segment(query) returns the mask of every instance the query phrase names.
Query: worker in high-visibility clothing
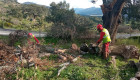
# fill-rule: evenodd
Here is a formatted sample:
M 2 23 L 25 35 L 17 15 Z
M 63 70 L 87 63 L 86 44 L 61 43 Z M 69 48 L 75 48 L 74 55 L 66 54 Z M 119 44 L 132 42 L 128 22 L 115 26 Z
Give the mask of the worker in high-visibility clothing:
M 28 33 L 28 44 L 40 44 L 38 39 L 31 33 Z
M 104 28 L 103 27 L 101 24 L 98 24 L 97 27 L 97 29 L 100 33 L 100 37 L 98 41 L 97 42 L 97 46 L 100 42 L 101 43 L 102 40 L 103 44 L 102 53 L 105 59 L 107 59 L 107 58 L 109 55 L 109 45 L 111 41 L 110 35 L 108 30 Z

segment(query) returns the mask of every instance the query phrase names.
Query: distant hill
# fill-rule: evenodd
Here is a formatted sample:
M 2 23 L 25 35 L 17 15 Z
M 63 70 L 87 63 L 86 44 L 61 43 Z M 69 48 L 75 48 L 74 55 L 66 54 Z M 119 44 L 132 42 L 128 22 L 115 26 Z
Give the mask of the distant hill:
M 37 4 L 33 2 L 24 2 L 23 4 L 31 5 L 30 4 L 36 4 L 36 5 L 40 5 L 40 4 Z M 47 8 L 49 8 L 49 6 L 46 6 Z M 42 6 L 42 5 L 41 5 Z M 43 5 L 44 6 L 44 5 Z
M 97 16 L 95 15 L 103 15 L 102 12 L 101 8 L 92 7 L 90 8 L 85 8 L 87 9 L 79 8 L 74 8 L 76 14 L 85 15 L 89 16 L 93 15 Z
M 0 0 L 1 2 L 8 3 L 12 2 L 17 3 L 17 0 Z
M 35 4 L 37 3 L 29 2 L 25 2 L 22 4 Z

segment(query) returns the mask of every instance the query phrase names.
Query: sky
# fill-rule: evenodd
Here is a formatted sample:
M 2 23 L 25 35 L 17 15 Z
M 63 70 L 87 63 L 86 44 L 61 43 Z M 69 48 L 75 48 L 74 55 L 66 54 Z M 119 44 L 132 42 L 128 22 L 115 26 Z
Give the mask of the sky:
M 67 4 L 68 2 L 70 4 L 70 8 L 85 8 L 96 7 L 100 7 L 101 3 L 102 5 L 102 0 L 98 0 L 96 3 L 96 4 L 91 3 L 91 0 L 65 0 Z M 65 1 L 63 0 L 16 0 L 20 3 L 29 2 L 35 2 L 33 3 L 44 5 L 49 6 L 51 2 L 54 2 L 59 3 L 61 1 Z

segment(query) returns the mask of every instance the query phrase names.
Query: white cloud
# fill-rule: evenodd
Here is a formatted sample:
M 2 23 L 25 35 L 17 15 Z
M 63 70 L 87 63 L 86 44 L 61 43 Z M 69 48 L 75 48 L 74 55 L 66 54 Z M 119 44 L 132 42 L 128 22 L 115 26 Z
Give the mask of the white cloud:
M 68 3 L 69 3 L 71 8 L 84 8 L 95 7 L 93 6 L 98 7 L 100 7 L 98 6 L 102 4 L 102 0 L 98 0 L 96 4 L 91 3 L 91 0 L 80 0 L 82 1 L 78 0 L 64 0 Z M 65 1 L 63 0 L 18 0 L 19 3 L 29 2 L 33 2 L 39 4 L 49 6 L 51 2 L 54 2 L 59 3 L 61 1 Z

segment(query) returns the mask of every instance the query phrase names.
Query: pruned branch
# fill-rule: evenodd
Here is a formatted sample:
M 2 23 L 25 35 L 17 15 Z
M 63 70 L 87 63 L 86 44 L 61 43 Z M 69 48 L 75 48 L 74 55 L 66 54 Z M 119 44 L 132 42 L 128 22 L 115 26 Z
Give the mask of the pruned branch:
M 67 63 L 64 63 L 58 66 L 62 67 L 58 72 L 57 76 L 59 76 L 62 71 L 71 63 L 69 62 L 65 62 Z M 81 57 L 83 56 L 81 55 L 78 56 L 72 60 L 72 62 L 76 62 L 80 56 Z

